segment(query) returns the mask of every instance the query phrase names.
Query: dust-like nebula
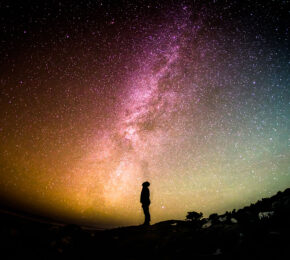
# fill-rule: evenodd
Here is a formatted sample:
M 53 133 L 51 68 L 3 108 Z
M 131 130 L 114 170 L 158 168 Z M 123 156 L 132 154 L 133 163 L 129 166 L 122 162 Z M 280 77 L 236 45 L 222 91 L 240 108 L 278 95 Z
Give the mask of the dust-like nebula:
M 144 1 L 83 1 L 76 3 L 65 1 L 48 1 L 18 4 L 7 1 L 0 4 L 3 15 L 1 19 L 1 36 L 0 149 L 0 193 L 3 202 L 61 219 L 69 219 L 79 223 L 92 223 L 96 225 L 125 225 L 141 223 L 143 218 L 139 200 L 142 182 L 150 181 L 152 222 L 168 219 L 184 219 L 188 210 L 202 211 L 205 215 L 242 207 L 290 186 L 289 85 L 289 3 L 285 1 Z

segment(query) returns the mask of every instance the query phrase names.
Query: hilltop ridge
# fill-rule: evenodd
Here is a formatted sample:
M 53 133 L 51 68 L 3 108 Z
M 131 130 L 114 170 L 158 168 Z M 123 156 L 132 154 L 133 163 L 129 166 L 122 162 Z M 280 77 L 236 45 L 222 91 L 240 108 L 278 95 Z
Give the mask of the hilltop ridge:
M 213 213 L 207 218 L 202 218 L 202 214 L 195 212 L 188 213 L 186 220 L 169 220 L 160 222 L 150 226 L 132 226 L 103 230 L 87 229 L 77 225 L 57 225 L 53 223 L 35 221 L 34 219 L 27 219 L 0 213 L 1 221 L 0 226 L 1 230 L 0 245 L 1 250 L 13 258 L 27 256 L 47 259 L 64 258 L 97 257 L 105 254 L 108 259 L 116 258 L 123 259 L 143 259 L 147 258 L 156 259 L 178 259 L 192 257 L 199 259 L 225 258 L 225 257 L 242 259 L 252 257 L 260 258 L 265 257 L 290 257 L 288 248 L 289 242 L 290 220 L 290 187 L 283 192 L 279 192 L 270 198 L 264 198 L 246 207 L 219 215 Z

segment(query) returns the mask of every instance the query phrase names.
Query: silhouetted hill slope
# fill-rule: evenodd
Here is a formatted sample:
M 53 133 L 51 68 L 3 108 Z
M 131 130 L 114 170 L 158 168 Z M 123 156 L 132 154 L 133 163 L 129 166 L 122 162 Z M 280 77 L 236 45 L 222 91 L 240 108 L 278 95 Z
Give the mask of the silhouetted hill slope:
M 290 215 L 290 188 L 283 192 L 279 192 L 273 197 L 261 200 L 256 203 L 237 211 L 227 212 L 221 215 L 213 214 L 208 218 L 187 220 L 188 221 L 172 220 L 165 221 L 149 226 L 138 226 L 122 227 L 104 231 L 86 229 L 76 225 L 68 225 L 64 226 L 50 223 L 46 223 L 5 213 L 0 213 L 0 248 L 3 255 L 7 253 L 10 259 L 24 257 L 43 259 L 82 259 L 92 258 L 111 259 L 115 258 L 122 259 L 202 259 L 261 259 L 265 257 L 282 258 L 289 259 L 290 255 L 289 247 Z

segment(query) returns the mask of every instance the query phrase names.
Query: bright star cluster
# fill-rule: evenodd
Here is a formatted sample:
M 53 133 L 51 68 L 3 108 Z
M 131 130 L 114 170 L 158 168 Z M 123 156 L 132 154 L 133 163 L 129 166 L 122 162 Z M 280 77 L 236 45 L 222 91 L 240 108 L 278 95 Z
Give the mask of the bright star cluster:
M 139 199 L 143 181 L 150 181 L 151 203 L 150 209 L 153 223 L 168 219 L 184 219 L 188 211 L 201 211 L 206 215 L 239 208 L 290 187 L 290 133 L 289 116 L 290 112 L 289 5 L 288 1 L 228 1 L 224 0 L 202 1 L 109 1 L 38 1 L 27 3 L 1 2 L 0 7 L 3 14 L 1 18 L 0 103 L 0 191 L 1 201 L 46 216 L 99 226 L 133 225 L 142 223 L 143 217 Z

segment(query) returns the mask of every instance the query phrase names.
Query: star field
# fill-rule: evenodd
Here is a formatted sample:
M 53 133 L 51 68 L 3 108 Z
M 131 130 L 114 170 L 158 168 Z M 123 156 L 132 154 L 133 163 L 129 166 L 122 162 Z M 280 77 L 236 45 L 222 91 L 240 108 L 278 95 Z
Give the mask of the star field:
M 143 217 L 139 199 L 142 181 L 150 181 L 151 203 L 150 209 L 153 223 L 168 219 L 185 219 L 187 211 L 201 211 L 206 215 L 240 208 L 289 187 L 290 183 L 289 86 L 289 1 L 145 1 L 49 1 L 25 3 L 1 2 L 1 8 L 0 90 L 0 194 L 2 200 L 49 216 L 102 226 L 141 224 Z

